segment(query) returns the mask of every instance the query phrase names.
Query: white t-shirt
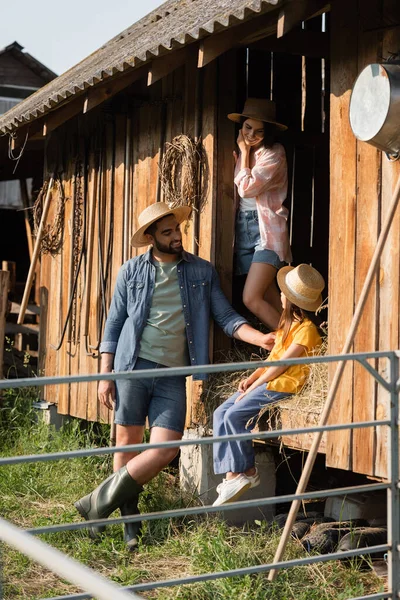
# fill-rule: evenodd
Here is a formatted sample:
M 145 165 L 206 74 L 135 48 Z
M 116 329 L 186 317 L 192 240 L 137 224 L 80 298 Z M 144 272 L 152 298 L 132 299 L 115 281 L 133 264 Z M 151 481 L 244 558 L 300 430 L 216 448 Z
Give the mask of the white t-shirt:
M 242 211 L 250 211 L 257 210 L 257 208 L 256 197 L 254 197 L 244 198 L 240 197 L 239 208 Z

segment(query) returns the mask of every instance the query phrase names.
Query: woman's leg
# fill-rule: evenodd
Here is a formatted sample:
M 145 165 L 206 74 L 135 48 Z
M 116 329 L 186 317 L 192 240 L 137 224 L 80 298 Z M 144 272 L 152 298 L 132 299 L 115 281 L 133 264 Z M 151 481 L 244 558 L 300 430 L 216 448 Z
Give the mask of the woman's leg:
M 264 323 L 273 330 L 277 329 L 280 318 L 280 312 L 276 309 L 277 301 L 276 294 L 278 294 L 275 283 L 275 279 L 277 271 L 275 267 L 269 264 L 258 262 L 253 262 L 250 267 L 243 293 L 243 301 L 246 307 Z M 271 289 L 276 291 L 275 296 L 270 300 Z

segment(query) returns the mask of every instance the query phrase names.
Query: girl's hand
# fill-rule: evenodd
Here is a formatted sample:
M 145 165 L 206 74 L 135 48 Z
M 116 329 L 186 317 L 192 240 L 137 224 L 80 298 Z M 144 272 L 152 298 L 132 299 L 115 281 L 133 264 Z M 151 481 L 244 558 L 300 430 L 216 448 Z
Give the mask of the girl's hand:
M 245 139 L 242 133 L 242 130 L 240 130 L 238 135 L 237 142 L 239 148 L 242 154 L 247 153 L 250 151 L 250 146 L 247 144 Z
M 239 396 L 236 398 L 235 403 L 237 403 L 243 399 L 247 394 L 247 392 L 242 393 L 240 396 Z
M 245 392 L 249 386 L 250 384 L 249 378 L 245 378 L 239 382 L 238 389 L 238 391 L 243 392 Z

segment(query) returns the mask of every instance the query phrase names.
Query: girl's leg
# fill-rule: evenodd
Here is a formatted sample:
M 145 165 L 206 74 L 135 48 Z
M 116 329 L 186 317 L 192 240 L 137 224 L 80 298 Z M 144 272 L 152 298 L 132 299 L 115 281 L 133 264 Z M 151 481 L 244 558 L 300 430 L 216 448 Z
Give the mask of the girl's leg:
M 280 318 L 280 313 L 277 309 L 278 304 L 277 297 L 278 291 L 276 287 L 275 280 L 277 269 L 270 264 L 258 262 L 252 262 L 246 281 L 245 287 L 243 293 L 243 301 L 247 308 L 265 324 L 273 330 L 277 329 Z
M 239 391 L 220 406 L 214 413 L 214 436 L 242 434 L 248 432 L 246 425 L 249 420 L 258 414 L 261 408 L 270 402 L 274 401 L 286 395 L 280 393 L 278 397 L 273 393 L 267 391 L 264 385 L 257 388 L 248 394 L 239 402 L 235 403 L 236 398 L 240 395 Z M 214 473 L 219 474 L 230 473 L 228 479 L 239 473 L 250 472 L 254 467 L 254 453 L 252 441 L 232 441 L 213 444 L 214 457 Z

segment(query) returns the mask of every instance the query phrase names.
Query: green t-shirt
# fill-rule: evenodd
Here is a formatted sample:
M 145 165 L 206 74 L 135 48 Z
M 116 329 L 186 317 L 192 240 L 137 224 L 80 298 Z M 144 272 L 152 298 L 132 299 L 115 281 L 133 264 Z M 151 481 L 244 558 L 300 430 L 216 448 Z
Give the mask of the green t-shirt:
M 187 344 L 186 329 L 177 273 L 178 262 L 170 263 L 159 262 L 153 259 L 156 270 L 155 287 L 152 299 L 152 303 L 147 322 L 142 334 L 140 345 L 139 357 L 171 367 L 185 366 L 190 364 Z

